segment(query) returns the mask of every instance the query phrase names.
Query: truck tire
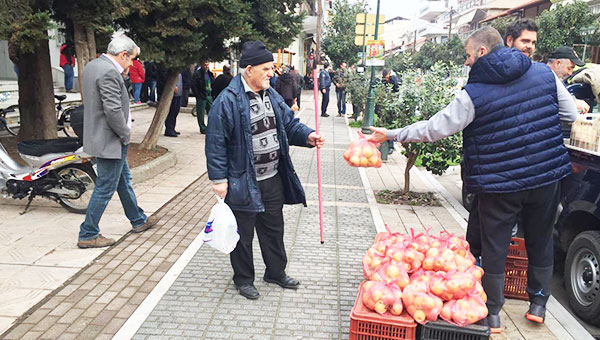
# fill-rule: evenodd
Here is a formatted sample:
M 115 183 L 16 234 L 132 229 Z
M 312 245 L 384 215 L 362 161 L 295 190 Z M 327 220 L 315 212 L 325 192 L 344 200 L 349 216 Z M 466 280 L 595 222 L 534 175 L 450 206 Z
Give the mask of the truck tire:
M 598 326 L 600 325 L 600 231 L 586 231 L 577 235 L 569 247 L 565 263 L 565 269 L 564 280 L 570 306 L 578 317 L 591 324 Z

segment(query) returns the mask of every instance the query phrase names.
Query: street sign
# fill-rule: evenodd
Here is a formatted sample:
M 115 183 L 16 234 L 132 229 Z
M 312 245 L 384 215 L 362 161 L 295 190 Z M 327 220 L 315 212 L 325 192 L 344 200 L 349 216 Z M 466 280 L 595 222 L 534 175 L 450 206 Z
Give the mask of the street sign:
M 366 20 L 367 24 L 375 25 L 376 21 L 376 15 L 374 14 L 366 14 Z M 365 13 L 358 13 L 356 17 L 356 23 L 361 24 L 365 23 Z M 385 22 L 385 16 L 383 15 L 379 15 L 379 22 L 381 23 Z
M 364 33 L 365 28 L 364 24 L 357 24 L 355 28 L 355 33 L 358 35 L 363 35 Z M 375 25 L 373 24 L 374 25 L 367 24 L 366 29 L 366 34 L 369 35 L 374 35 L 375 33 Z M 383 34 L 384 32 L 384 25 L 380 24 L 379 27 L 378 34 Z
M 364 37 L 364 41 L 362 35 L 358 36 L 359 35 L 355 36 L 355 45 L 360 46 L 364 45 L 363 44 L 363 41 L 366 43 L 366 41 L 371 40 L 375 39 L 374 38 L 373 36 L 367 35 L 368 36 Z

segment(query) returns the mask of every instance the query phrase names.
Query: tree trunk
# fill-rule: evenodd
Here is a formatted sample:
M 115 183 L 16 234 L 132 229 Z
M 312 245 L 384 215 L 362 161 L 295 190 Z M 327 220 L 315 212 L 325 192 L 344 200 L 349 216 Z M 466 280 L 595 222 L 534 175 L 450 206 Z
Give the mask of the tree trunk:
M 73 22 L 74 34 L 75 51 L 77 59 L 78 80 L 80 92 L 83 102 L 83 70 L 87 63 L 96 57 L 96 49 L 95 36 L 93 30 L 80 24 L 74 23 Z
M 410 184 L 410 170 L 414 165 L 416 161 L 418 155 L 419 154 L 408 151 L 410 150 L 408 146 L 403 144 L 403 146 L 407 152 L 407 164 L 405 168 L 404 177 L 405 181 L 403 194 L 407 194 L 409 192 Z
M 48 40 L 40 40 L 33 53 L 22 54 L 10 59 L 17 60 L 17 65 L 19 72 L 19 82 L 18 80 L 19 96 L 20 126 L 17 140 L 46 139 L 52 139 L 57 138 L 57 120 L 54 101 L 54 92 Z
M 150 126 L 143 140 L 139 146 L 139 149 L 146 150 L 151 150 L 155 148 L 157 144 L 159 136 L 169 111 L 174 92 L 175 87 L 179 73 L 175 71 L 170 71 L 167 76 L 164 89 L 161 98 Z

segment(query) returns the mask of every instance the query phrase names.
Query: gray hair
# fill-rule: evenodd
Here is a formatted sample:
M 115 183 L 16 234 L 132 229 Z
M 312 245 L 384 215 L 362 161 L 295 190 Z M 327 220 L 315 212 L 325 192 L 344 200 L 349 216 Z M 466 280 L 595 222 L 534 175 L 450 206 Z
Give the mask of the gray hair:
M 113 38 L 109 44 L 107 49 L 107 53 L 115 56 L 121 52 L 126 51 L 128 55 L 132 55 L 136 50 L 138 55 L 139 55 L 141 51 L 140 49 L 131 38 L 128 37 L 124 34 Z
M 502 37 L 498 31 L 494 28 L 490 26 L 486 26 L 475 31 L 465 40 L 465 44 L 471 40 L 476 50 L 481 47 L 485 47 L 489 53 L 495 46 L 499 45 L 503 45 L 503 41 Z

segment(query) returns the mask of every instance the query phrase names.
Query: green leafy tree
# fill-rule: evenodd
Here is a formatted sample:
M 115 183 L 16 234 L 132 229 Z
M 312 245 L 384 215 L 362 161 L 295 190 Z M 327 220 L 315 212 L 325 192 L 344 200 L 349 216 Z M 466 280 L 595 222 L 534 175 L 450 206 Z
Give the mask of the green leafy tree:
M 436 62 L 427 73 L 422 74 L 414 70 L 409 70 L 401 75 L 403 82 L 398 93 L 392 93 L 388 86 L 379 85 L 377 103 L 379 120 L 378 124 L 389 129 L 404 127 L 419 121 L 428 119 L 449 104 L 457 90 L 457 78 L 460 71 L 459 67 L 446 64 L 442 62 Z M 457 134 L 433 143 L 403 143 L 403 153 L 407 159 L 407 163 L 404 174 L 405 178 L 404 192 L 408 193 L 410 185 L 410 170 L 414 165 L 418 157 L 422 156 L 422 165 L 435 174 L 442 174 L 449 166 L 449 160 L 456 161 L 460 159 L 462 144 L 461 134 Z
M 97 53 L 96 38 L 98 34 L 103 36 L 110 35 L 113 30 L 113 13 L 119 9 L 119 0 L 89 0 L 85 1 L 75 0 L 53 0 L 53 16 L 56 21 L 63 23 L 68 40 L 74 41 L 74 44 L 78 67 L 78 78 L 80 90 L 83 97 L 83 69 L 88 62 L 95 58 Z
M 497 30 L 504 39 L 504 35 L 505 36 L 507 28 L 516 20 L 518 20 L 514 17 L 502 17 L 495 20 L 491 23 L 491 26 Z
M 255 40 L 262 40 L 271 51 L 288 47 L 298 35 L 302 27 L 304 13 L 296 13 L 295 9 L 304 1 L 302 0 L 244 0 L 247 9 L 246 13 L 251 29 L 241 32 L 240 37 L 240 44 L 246 41 Z
M 538 53 L 545 55 L 549 54 L 556 48 L 564 45 L 571 46 L 574 44 L 597 44 L 600 40 L 600 35 L 597 15 L 592 13 L 587 3 L 580 1 L 576 1 L 573 3 L 559 3 L 551 10 L 545 11 L 539 16 L 538 21 L 539 28 L 537 45 L 536 46 Z
M 206 60 L 223 60 L 226 55 L 226 40 L 239 36 L 246 30 L 250 30 L 246 4 L 239 0 L 196 0 L 164 1 L 122 0 L 122 11 L 116 21 L 140 47 L 142 58 L 157 62 L 167 73 L 163 93 L 148 131 L 140 145 L 141 149 L 151 149 L 155 148 L 172 100 L 177 79 L 181 70 L 189 65 Z
M 355 37 L 356 15 L 359 13 L 366 13 L 367 7 L 365 1 L 360 1 L 356 3 L 351 3 L 347 0 L 336 0 L 333 4 L 332 15 L 329 22 L 325 28 L 323 43 L 323 51 L 330 59 L 334 64 L 339 66 L 344 61 L 351 65 L 358 60 L 358 52 L 363 51 L 363 47 L 355 45 Z
M 9 49 L 9 59 L 18 66 L 19 74 L 19 98 L 20 126 L 18 140 L 33 139 L 51 139 L 57 137 L 56 121 L 56 115 L 54 106 L 53 87 L 48 40 L 48 30 L 54 27 L 51 18 L 51 1 L 37 0 L 22 0 L 16 1 L 0 0 L 0 39 L 7 40 Z
M 350 96 L 350 100 L 353 107 L 353 118 L 356 120 L 360 112 L 364 112 L 367 98 L 370 78 L 364 73 L 358 73 L 354 71 L 349 71 L 347 81 L 346 87 L 346 91 Z
M 438 62 L 442 62 L 447 64 L 452 63 L 456 65 L 461 65 L 464 61 L 464 55 L 465 53 L 463 44 L 459 37 L 455 35 L 453 38 L 448 41 L 436 44 L 430 41 L 426 41 L 419 51 L 413 56 L 414 62 L 414 67 L 419 68 L 423 70 L 427 70 L 433 67 Z
M 385 62 L 385 67 L 393 70 L 398 73 L 402 73 L 410 69 L 414 68 L 414 62 L 412 53 L 408 52 L 401 52 L 394 55 L 386 57 Z

